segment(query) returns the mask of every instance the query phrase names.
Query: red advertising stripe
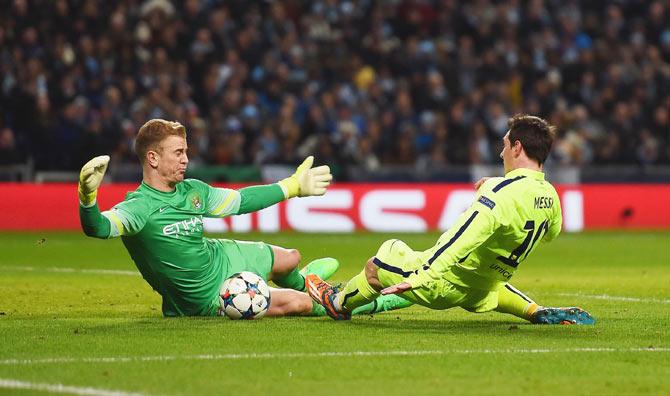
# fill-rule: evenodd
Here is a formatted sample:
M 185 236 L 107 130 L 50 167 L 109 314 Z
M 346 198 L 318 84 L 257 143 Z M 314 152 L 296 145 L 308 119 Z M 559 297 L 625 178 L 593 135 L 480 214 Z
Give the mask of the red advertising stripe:
M 8 183 L 0 183 L 0 195 L 2 199 L 0 203 L 0 230 L 75 230 L 80 228 L 78 213 L 77 185 L 66 183 L 32 184 Z M 100 190 L 99 204 L 102 210 L 108 209 L 124 198 L 126 191 L 136 189 L 136 185 L 117 185 L 104 185 Z
M 631 228 L 670 228 L 670 185 L 583 185 L 579 187 L 584 196 L 584 212 L 585 228 L 590 229 Z
M 474 198 L 474 190 L 470 184 L 337 184 L 331 188 L 326 196 L 296 199 L 247 217 L 239 216 L 225 220 L 209 220 L 205 223 L 207 231 L 246 231 L 257 230 L 273 232 L 289 229 L 308 232 L 316 231 L 347 232 L 359 230 L 399 232 L 417 232 L 446 229 Z M 564 185 L 557 188 L 562 202 L 565 231 L 578 231 L 584 229 L 670 228 L 670 206 L 666 204 L 670 197 L 670 185 L 630 185 Z M 0 230 L 79 230 L 76 184 L 32 184 L 0 183 Z M 113 184 L 102 186 L 99 193 L 100 210 L 105 210 L 124 199 L 126 193 L 135 189 L 137 184 Z M 232 188 L 241 187 L 226 185 Z

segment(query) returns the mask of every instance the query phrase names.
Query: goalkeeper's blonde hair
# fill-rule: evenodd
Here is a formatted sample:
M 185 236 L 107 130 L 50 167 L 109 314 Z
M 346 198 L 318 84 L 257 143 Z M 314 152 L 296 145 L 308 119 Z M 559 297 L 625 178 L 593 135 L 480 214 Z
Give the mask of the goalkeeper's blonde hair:
M 186 138 L 186 129 L 181 123 L 174 121 L 169 121 L 161 119 L 152 119 L 148 121 L 140 128 L 135 141 L 135 151 L 143 165 L 146 160 L 146 155 L 150 150 L 155 151 L 161 150 L 160 143 L 169 136 L 178 136 Z

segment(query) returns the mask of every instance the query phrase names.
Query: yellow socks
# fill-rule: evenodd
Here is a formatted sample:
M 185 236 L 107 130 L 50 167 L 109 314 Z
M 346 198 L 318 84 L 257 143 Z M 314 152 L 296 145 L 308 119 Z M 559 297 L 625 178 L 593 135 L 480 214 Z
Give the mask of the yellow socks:
M 524 294 L 510 285 L 511 284 L 506 284 L 498 290 L 498 306 L 495 311 L 511 314 L 520 318 L 528 320 L 539 307 L 536 303 Z
M 368 282 L 364 270 L 348 282 L 343 290 L 338 293 L 337 300 L 338 309 L 342 309 L 349 312 L 356 308 L 369 303 L 375 300 L 379 296 L 379 292 L 372 288 L 372 287 Z

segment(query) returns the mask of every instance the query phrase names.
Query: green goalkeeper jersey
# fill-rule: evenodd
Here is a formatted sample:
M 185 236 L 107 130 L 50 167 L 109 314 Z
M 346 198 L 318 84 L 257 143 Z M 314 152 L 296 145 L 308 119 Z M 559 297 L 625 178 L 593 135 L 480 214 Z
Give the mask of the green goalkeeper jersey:
M 561 208 L 558 196 L 553 186 L 545 180 L 544 173 L 524 168 L 520 168 L 510 172 L 503 178 L 490 178 L 479 189 L 474 203 L 463 213 L 452 227 L 440 237 L 436 245 L 421 254 L 422 267 L 406 279 L 415 289 L 434 280 L 445 279 L 457 285 L 486 290 L 494 290 L 511 279 L 517 268 L 541 242 L 551 241 L 560 233 L 562 222 Z
M 110 237 L 120 236 L 131 257 L 144 278 L 163 298 L 163 313 L 167 316 L 194 315 L 210 315 L 216 304 L 219 290 L 228 260 L 218 240 L 203 237 L 203 217 L 221 217 L 260 209 L 285 199 L 279 185 L 252 187 L 238 191 L 212 187 L 205 183 L 194 179 L 188 179 L 178 184 L 173 192 L 161 192 L 143 183 L 134 191 L 128 193 L 125 199 L 110 210 L 101 214 L 111 221 Z M 245 191 L 246 197 L 241 198 Z

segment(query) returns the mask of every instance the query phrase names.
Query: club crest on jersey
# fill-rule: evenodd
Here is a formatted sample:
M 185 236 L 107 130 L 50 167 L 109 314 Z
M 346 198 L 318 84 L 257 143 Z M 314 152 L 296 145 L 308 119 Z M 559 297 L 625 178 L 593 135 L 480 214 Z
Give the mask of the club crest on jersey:
M 201 201 L 199 196 L 195 195 L 191 200 L 191 202 L 194 208 L 196 209 L 200 209 L 202 205 Z

